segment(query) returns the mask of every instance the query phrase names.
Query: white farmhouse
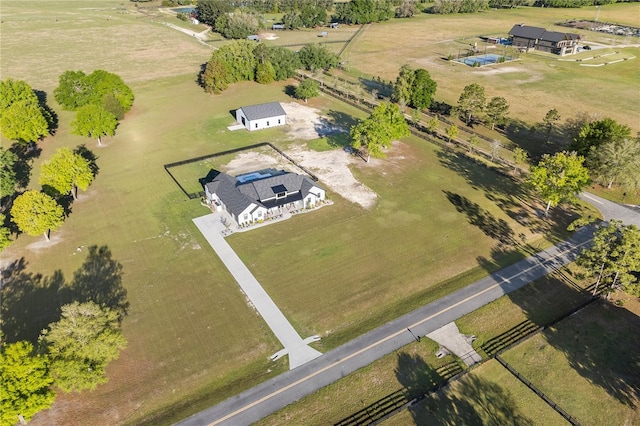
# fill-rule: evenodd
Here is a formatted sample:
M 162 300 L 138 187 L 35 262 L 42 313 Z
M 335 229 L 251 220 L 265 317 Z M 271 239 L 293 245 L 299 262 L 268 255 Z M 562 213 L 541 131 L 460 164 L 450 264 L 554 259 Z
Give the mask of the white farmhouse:
M 234 177 L 224 173 L 220 173 L 210 182 L 205 185 L 205 192 L 208 202 L 218 210 L 226 210 L 240 226 L 262 221 L 289 211 L 315 207 L 326 198 L 326 191 L 308 177 L 280 170 L 266 169 Z
M 285 125 L 286 123 L 286 114 L 280 103 L 276 102 L 241 107 L 236 110 L 236 121 L 241 124 L 250 131 Z

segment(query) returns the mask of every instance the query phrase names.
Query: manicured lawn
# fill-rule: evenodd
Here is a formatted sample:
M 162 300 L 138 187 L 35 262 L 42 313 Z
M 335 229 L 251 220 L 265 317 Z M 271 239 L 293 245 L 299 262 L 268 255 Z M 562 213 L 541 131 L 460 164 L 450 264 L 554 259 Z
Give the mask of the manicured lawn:
M 637 424 L 640 420 L 637 408 L 640 401 L 640 322 L 636 300 L 629 304 L 635 306 L 634 311 L 608 304 L 596 303 L 541 334 L 535 336 L 503 354 L 504 359 L 566 411 L 584 425 L 621 424 Z

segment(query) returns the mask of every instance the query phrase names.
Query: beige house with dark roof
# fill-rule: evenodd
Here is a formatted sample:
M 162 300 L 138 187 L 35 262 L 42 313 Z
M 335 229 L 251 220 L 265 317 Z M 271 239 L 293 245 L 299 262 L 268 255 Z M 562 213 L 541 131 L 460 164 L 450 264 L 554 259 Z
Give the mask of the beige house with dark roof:
M 510 30 L 509 35 L 513 46 L 528 53 L 530 49 L 556 54 L 562 56 L 577 53 L 578 45 L 580 39 L 580 35 L 575 33 L 564 33 L 544 30 L 544 28 L 527 26 L 523 24 L 517 24 Z

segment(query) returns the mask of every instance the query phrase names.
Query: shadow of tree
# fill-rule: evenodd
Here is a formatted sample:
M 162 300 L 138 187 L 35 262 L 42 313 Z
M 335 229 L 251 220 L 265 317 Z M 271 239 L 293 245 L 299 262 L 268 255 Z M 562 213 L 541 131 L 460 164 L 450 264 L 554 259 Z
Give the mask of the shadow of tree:
M 502 219 L 497 219 L 489 212 L 481 208 L 478 204 L 471 201 L 466 197 L 444 190 L 448 200 L 455 206 L 458 212 L 464 213 L 467 217 L 469 223 L 479 228 L 486 235 L 498 241 L 499 246 L 507 247 L 517 245 L 517 243 L 514 232 L 507 222 Z
M 295 98 L 295 92 L 296 86 L 294 85 L 286 85 L 283 90 L 285 94 L 286 95 L 290 97 Z
M 533 425 L 532 421 L 521 414 L 516 402 L 509 392 L 497 384 L 471 374 L 467 374 L 443 389 L 410 406 L 408 409 L 416 425 Z M 413 397 L 417 397 L 442 382 L 442 377 L 418 355 L 414 356 L 406 353 L 401 353 L 398 357 L 398 365 L 395 371 L 397 378 Z
M 350 141 L 349 130 L 358 123 L 358 120 L 348 114 L 341 112 L 342 111 L 329 110 L 324 116 L 320 117 L 314 128 L 318 135 L 325 138 L 330 146 L 337 147 L 345 147 L 350 146 Z
M 21 340 L 26 340 L 36 344 L 41 331 L 51 323 L 59 320 L 62 306 L 75 301 L 81 302 L 92 301 L 100 305 L 115 309 L 120 315 L 121 320 L 128 311 L 129 304 L 126 298 L 127 293 L 122 284 L 122 265 L 112 258 L 110 250 L 105 246 L 92 246 L 82 266 L 75 272 L 73 282 L 67 283 L 61 270 L 57 270 L 49 277 L 25 271 L 28 264 L 24 258 L 14 261 L 1 271 L 2 278 L 0 312 L 1 323 L 4 340 L 10 343 Z
M 1 323 L 5 341 L 9 343 L 26 339 L 35 345 L 42 330 L 47 327 L 50 323 L 58 320 L 60 316 L 60 306 L 71 302 L 68 292 L 64 292 L 65 279 L 61 271 L 55 271 L 51 277 L 44 277 L 40 274 L 26 272 L 27 263 L 23 257 L 13 262 L 2 270 L 1 305 Z
M 398 356 L 395 374 L 397 379 L 407 391 L 408 395 L 412 398 L 418 397 L 441 383 L 444 379 L 437 371 L 427 364 L 421 356 L 401 352 Z
M 74 199 L 70 193 L 62 194 L 56 189 L 49 185 L 43 185 L 41 191 L 53 198 L 63 209 L 63 213 L 65 217 L 69 217 L 72 212 L 72 207 Z
M 59 121 L 57 113 L 51 108 L 47 104 L 47 92 L 35 89 L 34 88 L 34 93 L 35 93 L 41 108 L 46 111 L 45 117 L 49 126 L 49 131 L 51 135 L 55 135 L 57 130 Z
M 33 160 L 39 157 L 42 151 L 40 147 L 34 144 L 23 144 L 15 143 L 10 146 L 9 151 L 13 152 L 17 156 L 17 160 L 14 164 L 13 169 L 16 174 L 16 186 L 19 188 L 25 188 L 29 185 Z
M 640 318 L 628 310 L 603 301 L 594 303 L 584 310 L 545 331 L 544 335 L 550 344 L 565 355 L 571 367 L 581 376 L 593 384 L 600 387 L 619 402 L 632 408 L 637 408 L 637 402 L 640 398 Z
M 99 172 L 99 166 L 97 165 L 97 161 L 98 157 L 91 150 L 87 148 L 85 144 L 78 145 L 73 151 L 74 153 L 79 155 L 87 161 L 92 172 L 94 176 L 97 176 Z
M 89 247 L 87 257 L 79 269 L 75 272 L 70 290 L 74 301 L 82 302 L 92 301 L 100 305 L 105 306 L 118 312 L 121 320 L 128 313 L 129 305 L 127 298 L 127 292 L 122 283 L 122 265 L 112 258 L 111 252 L 107 246 L 99 246 L 95 245 Z
M 360 83 L 365 89 L 368 93 L 380 95 L 386 98 L 391 97 L 393 90 L 393 86 L 387 82 L 381 79 L 371 79 L 360 77 L 359 79 Z

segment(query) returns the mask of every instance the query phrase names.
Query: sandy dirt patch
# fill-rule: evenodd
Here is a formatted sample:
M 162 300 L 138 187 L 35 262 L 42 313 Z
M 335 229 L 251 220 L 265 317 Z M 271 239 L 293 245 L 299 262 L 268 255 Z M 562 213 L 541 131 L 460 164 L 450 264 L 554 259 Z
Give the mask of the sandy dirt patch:
M 330 151 L 318 152 L 307 149 L 304 145 L 294 145 L 287 152 L 294 160 L 317 175 L 321 182 L 342 197 L 367 209 L 371 208 L 375 205 L 377 197 L 376 193 L 365 185 L 358 181 L 352 173 L 349 166 L 357 162 L 363 162 L 360 158 L 338 149 Z
M 312 140 L 332 134 L 342 132 L 347 132 L 348 130 L 335 125 L 329 120 L 321 116 L 321 111 L 295 102 L 281 103 L 281 104 L 287 115 L 287 120 L 288 134 L 294 139 Z
M 353 164 L 361 164 L 363 160 L 341 149 L 319 152 L 311 150 L 303 143 L 294 143 L 285 152 L 300 165 L 315 174 L 326 187 L 344 198 L 365 208 L 371 208 L 376 204 L 377 194 L 372 190 L 357 180 L 349 168 Z M 335 125 L 321 115 L 321 111 L 295 102 L 281 103 L 287 114 L 288 135 L 293 139 L 313 140 L 331 133 L 348 131 Z M 301 171 L 287 160 L 269 148 L 265 148 L 248 152 L 241 153 L 221 168 L 227 173 L 236 175 L 267 168 L 275 168 L 300 173 Z M 373 161 L 369 165 L 374 166 Z
M 280 38 L 274 33 L 270 33 L 266 32 L 264 33 L 259 33 L 258 35 L 260 39 L 269 40 L 274 40 Z

